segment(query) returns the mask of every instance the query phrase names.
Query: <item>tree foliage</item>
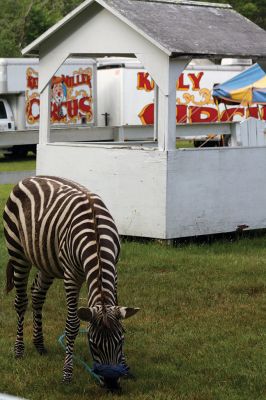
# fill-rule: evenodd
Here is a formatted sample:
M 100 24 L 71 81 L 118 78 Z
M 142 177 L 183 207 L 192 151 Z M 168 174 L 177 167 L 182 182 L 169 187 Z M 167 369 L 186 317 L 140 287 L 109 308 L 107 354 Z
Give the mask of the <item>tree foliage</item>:
M 264 0 L 249 0 L 245 1 L 241 0 L 208 0 L 209 2 L 216 3 L 228 3 L 237 11 L 261 27 L 261 28 L 266 29 L 266 1 Z
M 1 26 L 0 35 L 0 57 L 21 57 L 21 49 L 34 40 L 51 26 L 72 10 L 83 1 L 81 0 L 0 0 L 0 22 Z M 233 8 L 266 30 L 266 0 L 251 0 L 247 1 L 239 0 L 229 0 Z M 228 0 L 208 0 L 211 2 L 220 3 L 228 3 Z
M 0 57 L 21 57 L 21 49 L 34 40 L 45 31 L 78 5 L 81 3 L 81 0 L 0 0 L 0 22 L 1 26 L 0 35 Z

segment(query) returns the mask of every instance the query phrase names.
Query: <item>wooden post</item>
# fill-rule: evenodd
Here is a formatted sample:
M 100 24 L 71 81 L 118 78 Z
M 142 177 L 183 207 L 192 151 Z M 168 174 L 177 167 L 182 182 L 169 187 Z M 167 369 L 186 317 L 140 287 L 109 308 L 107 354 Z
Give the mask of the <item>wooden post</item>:
M 158 100 L 159 92 L 158 86 L 155 82 L 154 91 L 154 133 L 153 137 L 154 141 L 157 141 L 158 139 L 158 106 L 159 98 Z
M 51 96 L 50 81 L 41 92 L 40 95 L 40 113 L 39 134 L 39 142 L 40 144 L 44 144 L 49 143 L 51 138 L 50 131 L 50 116 L 51 100 Z
M 159 98 L 158 121 L 158 146 L 159 150 L 166 151 L 172 151 L 176 149 L 176 82 L 179 76 L 182 72 L 190 60 L 188 59 L 169 59 L 168 68 L 164 73 L 167 74 L 167 81 L 168 83 L 166 92 L 159 87 Z

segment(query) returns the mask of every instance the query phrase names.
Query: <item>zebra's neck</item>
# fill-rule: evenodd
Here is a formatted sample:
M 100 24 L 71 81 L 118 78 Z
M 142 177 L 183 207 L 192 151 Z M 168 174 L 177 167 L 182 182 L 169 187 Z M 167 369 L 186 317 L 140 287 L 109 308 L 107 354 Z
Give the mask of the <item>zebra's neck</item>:
M 101 248 L 101 237 L 99 225 L 99 216 L 97 215 L 94 195 L 88 192 L 88 197 L 91 209 L 91 212 L 95 237 L 95 243 L 96 251 L 95 251 L 97 262 L 96 269 L 97 275 L 94 280 L 94 284 L 98 288 L 96 296 L 94 291 L 89 290 L 88 295 L 88 302 L 89 306 L 93 306 L 95 303 L 100 302 L 103 307 L 107 305 L 116 305 L 116 284 L 115 279 L 112 280 L 111 277 L 115 278 L 114 277 L 115 265 L 113 263 L 112 270 L 110 270 L 110 260 L 106 260 L 103 255 L 103 252 Z M 89 282 L 87 279 L 87 283 Z
M 90 270 L 85 267 L 88 272 L 86 276 L 86 280 L 88 289 L 88 306 L 92 307 L 99 304 L 103 306 L 112 306 L 117 305 L 115 283 L 110 273 L 109 269 L 107 269 L 105 264 L 103 260 L 101 262 L 97 262 L 94 268 Z

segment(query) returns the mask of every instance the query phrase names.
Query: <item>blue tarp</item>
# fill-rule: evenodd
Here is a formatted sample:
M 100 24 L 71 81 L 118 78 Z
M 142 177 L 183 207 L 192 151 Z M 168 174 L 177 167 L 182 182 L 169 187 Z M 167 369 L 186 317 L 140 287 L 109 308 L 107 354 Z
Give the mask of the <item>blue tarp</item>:
M 266 75 L 264 71 L 258 64 L 254 64 L 249 68 L 227 81 L 221 84 L 215 86 L 213 90 L 213 97 L 219 102 L 231 103 L 238 104 L 246 105 L 253 104 L 266 104 Z

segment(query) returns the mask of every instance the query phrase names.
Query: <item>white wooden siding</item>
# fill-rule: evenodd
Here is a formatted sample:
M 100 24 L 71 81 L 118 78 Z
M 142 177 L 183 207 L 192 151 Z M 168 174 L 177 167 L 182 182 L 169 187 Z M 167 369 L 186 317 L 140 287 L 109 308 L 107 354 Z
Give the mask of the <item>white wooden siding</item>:
M 113 145 L 109 145 L 48 144 L 50 145 L 38 145 L 37 174 L 49 174 L 72 179 L 84 185 L 97 194 L 101 195 L 103 199 L 117 223 L 120 234 L 126 235 L 161 238 L 165 237 L 166 211 L 165 205 L 166 183 L 166 171 L 167 153 L 141 148 L 120 147 Z
M 76 180 L 95 192 L 100 194 L 116 220 L 120 234 L 127 235 L 166 239 L 207 234 L 235 231 L 239 225 L 248 225 L 249 229 L 266 228 L 266 147 L 248 148 L 191 149 L 166 152 L 139 147 L 108 145 L 49 144 L 38 146 L 37 173 L 57 175 Z
M 259 148 L 230 148 L 191 150 L 185 150 L 169 153 L 168 158 L 167 196 L 168 200 L 167 209 L 167 237 L 173 238 L 235 231 L 239 225 L 247 225 L 251 229 L 266 228 L 266 176 L 265 172 L 266 162 L 266 147 Z

